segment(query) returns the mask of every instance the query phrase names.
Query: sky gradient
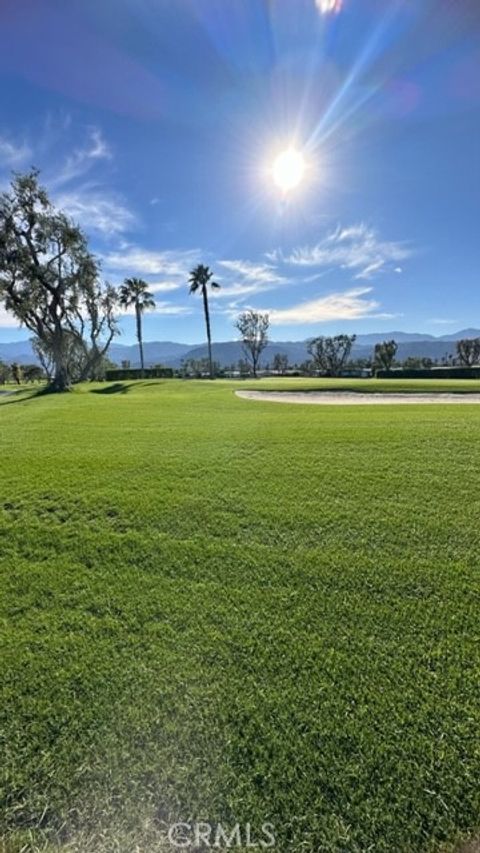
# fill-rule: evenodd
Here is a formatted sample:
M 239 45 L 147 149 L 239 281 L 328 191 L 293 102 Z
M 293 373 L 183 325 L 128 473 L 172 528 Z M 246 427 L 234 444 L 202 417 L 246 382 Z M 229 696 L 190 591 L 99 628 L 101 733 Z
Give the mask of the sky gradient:
M 144 277 L 157 299 L 157 309 L 144 318 L 145 340 L 204 341 L 201 299 L 187 294 L 188 271 L 198 262 L 210 264 L 222 289 L 211 300 L 214 339 L 234 338 L 233 318 L 248 306 L 271 312 L 272 338 L 287 340 L 342 331 L 361 333 L 393 328 L 441 334 L 480 324 L 480 4 L 475 0 L 146 0 L 3 0 L 0 6 L 0 73 L 3 98 L 0 122 L 0 183 L 6 189 L 12 169 L 22 171 L 35 164 L 52 198 L 81 224 L 102 264 L 102 275 L 116 285 L 126 276 Z M 301 187 L 284 197 L 274 184 L 270 172 L 276 154 L 293 144 L 306 155 L 307 173 Z M 0 342 L 29 337 L 0 310 Z M 134 342 L 134 320 L 123 317 L 121 343 Z

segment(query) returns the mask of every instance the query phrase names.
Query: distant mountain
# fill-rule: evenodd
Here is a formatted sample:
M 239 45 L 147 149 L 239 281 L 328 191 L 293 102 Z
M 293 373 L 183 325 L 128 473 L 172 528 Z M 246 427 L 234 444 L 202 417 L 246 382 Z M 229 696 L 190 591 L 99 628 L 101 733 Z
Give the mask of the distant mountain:
M 432 340 L 437 340 L 434 336 L 428 334 L 416 333 L 408 333 L 400 331 L 391 331 L 393 332 L 364 334 L 357 335 L 356 341 L 357 345 L 365 345 L 372 346 L 379 342 L 387 340 L 394 340 L 398 343 Z M 455 337 L 452 339 L 456 340 L 459 338 Z
M 146 364 L 150 365 L 159 364 L 165 364 L 180 361 L 184 356 L 188 352 L 192 349 L 192 345 L 172 342 L 144 342 L 144 355 Z M 109 350 L 109 358 L 113 361 L 119 364 L 124 360 L 129 360 L 132 366 L 139 364 L 139 350 L 137 344 L 131 345 L 124 345 L 117 343 L 113 343 Z
M 476 338 L 480 336 L 480 330 L 473 328 L 469 328 L 461 330 L 457 333 L 444 335 L 436 339 L 443 341 L 456 341 L 461 339 Z
M 36 360 L 29 340 L 6 343 L 0 343 L 0 361 L 11 363 L 15 361 L 23 364 L 34 363 Z
M 455 340 L 451 341 L 445 341 L 433 339 L 429 340 L 406 342 L 399 342 L 396 358 L 398 361 L 402 361 L 409 357 L 429 358 L 441 361 L 442 358 L 457 354 Z
M 352 351 L 353 359 L 371 357 L 375 343 L 392 339 L 398 342 L 397 360 L 403 360 L 410 356 L 425 357 L 440 360 L 444 357 L 456 354 L 455 342 L 460 339 L 480 337 L 480 329 L 471 328 L 438 337 L 420 333 L 409 333 L 398 331 L 358 335 Z M 207 345 L 193 345 L 168 341 L 144 342 L 145 362 L 147 366 L 158 364 L 179 368 L 185 358 L 206 358 L 208 354 Z M 308 357 L 307 341 L 270 341 L 262 356 L 262 365 L 272 362 L 276 353 L 286 354 L 291 364 L 304 362 Z M 0 360 L 9 363 L 16 361 L 23 364 L 36 362 L 29 340 L 17 342 L 0 343 Z M 213 358 L 223 366 L 235 365 L 244 355 L 241 344 L 237 341 L 213 343 Z M 113 343 L 109 351 L 109 358 L 118 365 L 123 361 L 129 361 L 132 367 L 139 367 L 138 346 Z
M 301 342 L 270 342 L 262 353 L 261 364 L 264 365 L 272 362 L 276 353 L 287 354 L 290 363 L 300 363 L 304 361 L 308 358 L 307 347 L 307 341 Z M 214 343 L 212 346 L 213 359 L 218 362 L 223 366 L 228 366 L 233 364 L 237 364 L 240 359 L 245 359 L 245 355 L 241 343 L 237 341 Z M 187 354 L 186 358 L 202 359 L 208 357 L 208 349 L 206 344 L 192 348 Z
M 384 340 L 395 339 L 398 344 L 398 359 L 403 360 L 410 356 L 425 357 L 439 360 L 456 352 L 455 341 L 464 337 L 480 337 L 480 330 L 469 329 L 447 337 L 437 338 L 431 335 L 418 333 L 392 332 L 358 335 L 352 351 L 352 358 L 367 358 L 372 355 L 375 344 Z M 303 341 L 271 341 L 262 354 L 261 362 L 262 366 L 272 362 L 276 353 L 286 354 L 291 364 L 295 363 L 299 364 L 309 358 L 307 349 L 308 339 Z M 241 344 L 237 341 L 227 341 L 212 344 L 213 359 L 223 367 L 235 364 L 245 356 Z M 154 361 L 146 354 L 147 363 L 161 362 L 168 366 L 179 367 L 183 359 L 190 358 L 199 359 L 208 357 L 207 344 L 184 348 L 183 352 L 168 354 Z M 138 365 L 138 357 L 133 346 L 132 366 Z M 112 360 L 116 360 L 111 352 Z

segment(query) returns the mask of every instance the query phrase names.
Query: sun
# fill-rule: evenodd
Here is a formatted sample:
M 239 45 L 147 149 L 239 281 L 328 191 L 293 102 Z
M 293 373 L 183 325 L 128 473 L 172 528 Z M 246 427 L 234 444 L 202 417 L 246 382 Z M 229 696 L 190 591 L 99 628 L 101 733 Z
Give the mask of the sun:
M 278 155 L 274 161 L 272 168 L 272 174 L 274 182 L 284 193 L 294 189 L 301 183 L 304 178 L 306 169 L 306 163 L 303 154 L 299 151 L 292 147 L 285 150 Z

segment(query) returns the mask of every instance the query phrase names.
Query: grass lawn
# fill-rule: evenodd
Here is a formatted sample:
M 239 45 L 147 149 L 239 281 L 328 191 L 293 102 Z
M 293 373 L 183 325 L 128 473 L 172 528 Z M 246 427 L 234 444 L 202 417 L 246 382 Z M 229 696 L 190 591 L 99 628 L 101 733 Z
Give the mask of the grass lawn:
M 274 824 L 278 853 L 381 851 L 388 853 L 448 850 L 480 828 L 480 658 L 479 627 L 480 407 L 451 405 L 366 407 L 282 406 L 236 399 L 234 388 L 319 387 L 323 383 L 299 379 L 252 383 L 157 381 L 110 386 L 85 386 L 68 395 L 33 397 L 27 392 L 0 397 L 0 560 L 2 568 L 4 755 L 3 767 L 5 852 L 66 849 L 82 853 L 162 851 L 162 821 L 203 820 L 228 826 Z M 480 382 L 405 383 L 387 382 L 392 391 L 411 389 L 480 390 Z M 342 387 L 376 388 L 387 383 L 343 381 Z

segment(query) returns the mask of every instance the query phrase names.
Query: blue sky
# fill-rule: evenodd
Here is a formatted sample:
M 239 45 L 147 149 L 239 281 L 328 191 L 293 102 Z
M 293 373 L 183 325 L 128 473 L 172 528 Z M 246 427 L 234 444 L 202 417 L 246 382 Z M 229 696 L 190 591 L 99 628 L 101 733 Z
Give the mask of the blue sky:
M 201 300 L 187 293 L 188 270 L 199 261 L 210 264 L 222 289 L 211 299 L 214 336 L 218 340 L 234 338 L 233 319 L 246 306 L 270 311 L 274 339 L 300 339 L 317 334 L 403 329 L 442 334 L 480 323 L 480 7 L 477 0 L 68 0 L 2 0 L 0 7 L 0 72 L 3 98 L 0 122 L 0 183 L 6 188 L 11 171 L 37 165 L 54 200 L 81 223 L 102 263 L 103 276 L 116 285 L 130 274 L 146 278 L 155 294 L 158 309 L 145 317 L 145 339 L 196 342 L 205 339 Z M 303 153 L 308 168 L 301 186 L 285 196 L 274 184 L 270 170 L 277 153 L 292 145 Z M 0 311 L 0 342 L 28 336 Z M 132 317 L 122 318 L 122 342 L 134 341 Z

